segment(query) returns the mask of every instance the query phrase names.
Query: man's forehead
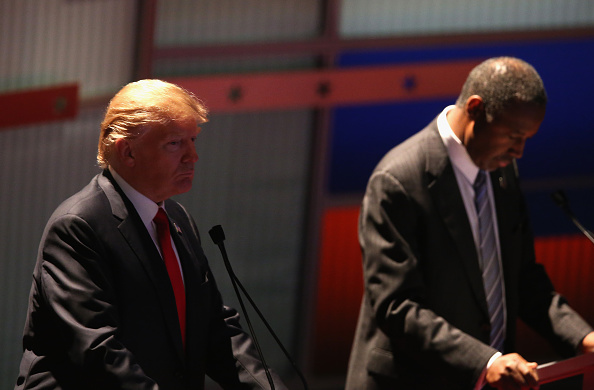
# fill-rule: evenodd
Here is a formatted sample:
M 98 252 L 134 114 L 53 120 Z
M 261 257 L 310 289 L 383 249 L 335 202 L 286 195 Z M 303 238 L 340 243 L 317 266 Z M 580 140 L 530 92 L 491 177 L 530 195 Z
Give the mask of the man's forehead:
M 171 137 L 180 136 L 195 135 L 199 133 L 201 129 L 196 119 L 192 118 L 185 118 L 181 119 L 171 120 L 164 124 L 157 125 L 152 127 L 151 131 L 154 131 L 158 133 L 163 137 Z

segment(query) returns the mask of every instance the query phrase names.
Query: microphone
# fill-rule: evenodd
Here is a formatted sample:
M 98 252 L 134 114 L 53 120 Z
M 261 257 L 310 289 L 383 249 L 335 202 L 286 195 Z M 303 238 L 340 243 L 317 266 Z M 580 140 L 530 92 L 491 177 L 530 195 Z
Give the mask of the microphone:
M 226 268 L 229 274 L 234 289 L 237 296 L 252 336 L 253 340 L 267 377 L 271 390 L 275 390 L 274 382 L 272 378 L 268 367 L 266 363 L 261 349 L 244 304 L 238 289 L 235 275 L 231 267 L 224 245 L 225 236 L 222 227 L 219 225 L 215 225 L 209 232 L 212 240 L 220 249 L 224 262 Z
M 275 389 L 273 381 L 268 368 L 265 362 L 264 357 L 258 342 L 250 320 L 237 286 L 241 289 L 252 306 L 278 345 L 281 349 L 300 378 L 305 389 L 308 389 L 307 383 L 304 376 L 263 315 L 247 291 L 243 286 L 235 274 L 229 261 L 224 244 L 225 235 L 221 225 L 216 225 L 211 228 L 209 234 L 214 244 L 219 247 L 224 263 L 231 280 L 245 317 L 257 350 L 260 357 L 272 390 Z
M 569 206 L 569 201 L 563 190 L 559 190 L 552 193 L 551 196 L 554 202 L 558 205 L 585 236 L 594 244 L 594 238 L 591 232 L 585 228 L 575 216 L 571 210 Z
M 214 244 L 220 246 L 222 245 L 224 249 L 224 245 L 223 241 L 225 240 L 225 235 L 221 225 L 215 225 L 217 226 L 213 226 L 209 232 L 209 234 Z

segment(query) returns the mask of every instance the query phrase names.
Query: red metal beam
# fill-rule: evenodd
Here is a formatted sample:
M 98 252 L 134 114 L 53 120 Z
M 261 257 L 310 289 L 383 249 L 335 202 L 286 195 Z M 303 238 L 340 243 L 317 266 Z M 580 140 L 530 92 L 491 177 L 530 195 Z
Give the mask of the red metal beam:
M 2 109 L 2 115 L 0 115 L 0 128 L 10 127 L 24 125 L 74 118 L 78 112 L 78 84 L 64 85 L 32 90 L 19 91 L 0 94 L 0 106 Z
M 357 68 L 272 73 L 245 75 L 233 75 L 202 77 L 169 78 L 168 80 L 192 92 L 203 101 L 212 112 L 224 112 L 281 109 L 304 108 L 323 108 L 339 105 L 360 104 L 395 101 L 409 101 L 457 96 L 469 71 L 483 59 L 445 62 Z

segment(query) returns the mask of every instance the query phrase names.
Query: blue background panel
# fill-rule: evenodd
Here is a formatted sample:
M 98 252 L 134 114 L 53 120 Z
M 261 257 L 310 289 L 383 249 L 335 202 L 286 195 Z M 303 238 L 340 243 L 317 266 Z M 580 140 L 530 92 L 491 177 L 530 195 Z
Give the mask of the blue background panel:
M 467 46 L 456 45 L 405 49 L 347 52 L 341 55 L 337 63 L 342 67 L 405 64 L 454 60 L 473 60 L 505 55 L 519 57 L 532 64 L 543 78 L 549 98 L 546 117 L 537 135 L 528 141 L 523 158 L 518 162 L 522 179 L 527 184 L 525 193 L 530 206 L 535 233 L 541 235 L 576 233 L 576 229 L 550 199 L 550 193 L 558 189 L 565 189 L 570 199 L 573 210 L 587 227 L 594 224 L 594 156 L 594 94 L 594 38 L 569 40 L 520 42 Z M 362 194 L 371 171 L 384 154 L 394 146 L 423 128 L 446 106 L 455 102 L 456 95 L 450 99 L 337 108 L 333 112 L 333 130 L 329 182 L 329 191 L 331 195 Z

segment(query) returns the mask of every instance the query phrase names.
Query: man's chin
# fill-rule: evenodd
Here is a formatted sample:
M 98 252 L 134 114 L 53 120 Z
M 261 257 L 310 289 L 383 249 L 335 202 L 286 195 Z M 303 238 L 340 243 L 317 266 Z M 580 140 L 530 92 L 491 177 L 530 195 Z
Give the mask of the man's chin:
M 512 163 L 513 159 L 511 158 L 502 158 L 504 159 L 500 159 L 496 162 L 498 162 L 498 166 L 499 168 L 503 168 L 507 166 Z
M 193 178 L 191 177 L 187 177 L 177 183 L 177 189 L 179 194 L 184 193 L 185 193 L 191 190 L 193 182 Z
M 513 160 L 513 158 L 509 157 L 500 157 L 490 161 L 488 164 L 488 168 L 485 170 L 491 171 L 508 166 Z
M 480 169 L 490 172 L 494 171 L 498 169 L 503 168 L 509 165 L 513 160 L 511 159 L 499 159 L 495 160 L 491 160 L 489 163 L 482 165 L 484 166 L 479 166 Z

